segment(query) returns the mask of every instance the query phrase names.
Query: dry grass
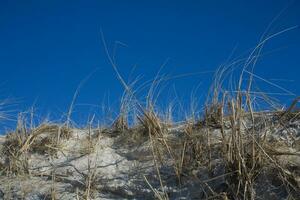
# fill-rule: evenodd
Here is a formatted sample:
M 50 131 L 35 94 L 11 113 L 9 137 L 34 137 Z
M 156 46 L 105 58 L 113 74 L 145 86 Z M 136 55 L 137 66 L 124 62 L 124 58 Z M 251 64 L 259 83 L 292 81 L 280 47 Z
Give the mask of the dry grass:
M 119 143 L 129 149 L 141 146 L 145 143 L 149 144 L 149 151 L 152 156 L 153 168 L 158 184 L 154 185 L 152 179 L 143 174 L 145 181 L 157 199 L 170 199 L 170 193 L 166 188 L 168 181 L 165 172 L 161 169 L 166 168 L 176 182 L 179 189 L 191 183 L 197 185 L 203 194 L 198 199 L 246 199 L 252 200 L 265 197 L 258 187 L 276 187 L 285 193 L 288 199 L 296 199 L 300 196 L 299 167 L 283 161 L 282 156 L 299 156 L 300 142 L 294 138 L 293 142 L 286 142 L 279 139 L 274 136 L 278 130 L 285 130 L 288 134 L 287 125 L 300 120 L 300 113 L 297 107 L 300 97 L 296 98 L 286 110 L 278 110 L 275 103 L 266 93 L 253 91 L 253 80 L 258 77 L 253 73 L 256 62 L 266 41 L 287 30 L 278 33 L 262 39 L 242 64 L 241 74 L 235 88 L 231 85 L 229 90 L 224 84 L 232 74 L 234 63 L 219 68 L 216 73 L 205 104 L 204 112 L 201 118 L 197 118 L 194 110 L 181 127 L 177 127 L 172 120 L 172 105 L 164 118 L 158 111 L 156 104 L 159 92 L 159 84 L 165 79 L 157 74 L 150 84 L 145 100 L 145 105 L 138 100 L 137 92 L 134 88 L 137 81 L 127 84 L 120 74 L 114 61 L 110 56 L 104 40 L 105 50 L 119 80 L 124 87 L 124 93 L 121 101 L 119 114 L 110 127 L 103 129 L 98 126 L 96 133 L 92 128 L 94 117 L 89 121 L 87 129 L 89 133 L 79 141 L 80 148 L 79 153 L 88 157 L 87 172 L 78 172 L 82 177 L 82 187 L 80 192 L 77 188 L 77 199 L 93 199 L 93 193 L 99 189 L 97 169 L 97 160 L 92 161 L 92 156 L 95 152 L 100 135 L 107 131 L 107 136 L 114 136 Z M 53 156 L 62 149 L 63 142 L 72 137 L 71 116 L 75 101 L 83 81 L 76 90 L 68 112 L 66 122 L 62 125 L 46 123 L 33 127 L 31 122 L 28 129 L 25 118 L 20 114 L 16 131 L 7 135 L 1 151 L 1 157 L 6 161 L 0 164 L 0 169 L 8 174 L 26 175 L 30 173 L 28 160 L 33 153 Z M 258 98 L 268 105 L 269 112 L 263 112 L 255 107 Z M 56 175 L 53 171 L 52 180 L 51 199 L 57 199 L 55 188 Z M 287 90 L 264 79 L 269 84 L 276 87 L 285 92 L 291 93 Z M 136 123 L 130 125 L 130 119 L 135 112 Z M 0 102 L 0 120 L 2 115 Z M 290 150 L 296 148 L 296 152 Z M 142 88 L 148 86 L 143 84 Z M 268 185 L 263 181 L 268 181 Z
M 144 175 L 144 180 L 153 192 L 154 196 L 159 199 L 169 199 L 169 193 L 164 187 L 168 184 L 162 171 L 163 166 L 171 166 L 179 186 L 184 185 L 192 180 L 199 185 L 199 190 L 203 191 L 202 199 L 257 199 L 257 185 L 261 184 L 261 179 L 266 176 L 271 180 L 271 184 L 280 185 L 281 189 L 289 194 L 290 199 L 295 199 L 299 193 L 299 182 L 297 178 L 295 166 L 282 162 L 282 156 L 300 156 L 297 152 L 291 152 L 289 144 L 271 139 L 267 134 L 284 127 L 291 122 L 299 120 L 299 112 L 297 108 L 298 97 L 286 111 L 276 111 L 272 113 L 258 112 L 253 111 L 249 94 L 240 92 L 235 96 L 223 94 L 221 100 L 208 104 L 202 119 L 197 121 L 187 121 L 180 129 L 182 134 L 174 137 L 170 129 L 170 121 L 165 122 L 155 111 L 154 106 L 143 109 L 142 114 L 138 116 L 139 123 L 132 127 L 127 126 L 126 116 L 107 131 L 118 132 L 119 142 L 125 143 L 125 138 L 130 146 L 138 146 L 148 141 L 150 145 L 155 170 L 160 187 L 156 188 L 148 177 Z M 20 116 L 17 130 L 13 133 L 7 135 L 3 145 L 2 154 L 6 161 L 1 168 L 9 174 L 15 174 L 22 175 L 30 173 L 28 160 L 31 154 L 35 153 L 53 155 L 61 149 L 61 142 L 72 137 L 71 131 L 67 127 L 51 124 L 43 124 L 31 130 L 26 127 L 24 120 Z M 81 172 L 83 189 L 77 192 L 78 199 L 92 199 L 94 193 L 99 190 L 97 170 L 97 161 L 88 160 L 88 169 L 86 173 Z M 81 154 L 88 155 L 95 152 L 95 148 L 100 134 L 92 130 L 92 120 L 88 126 L 88 135 L 80 140 Z M 56 200 L 55 181 L 55 176 L 53 176 L 53 188 L 49 197 Z M 199 176 L 203 170 L 208 172 L 208 176 L 205 180 Z M 225 186 L 218 188 L 214 185 L 219 181 L 223 181 Z M 218 166 L 222 166 L 224 170 L 220 172 Z
M 8 173 L 21 174 L 29 174 L 28 163 L 29 155 L 33 153 L 43 154 L 47 154 L 52 156 L 56 154 L 56 152 L 60 151 L 62 146 L 62 141 L 71 137 L 71 130 L 61 126 L 53 124 L 42 124 L 34 129 L 27 128 L 26 124 L 26 120 L 20 115 L 18 121 L 18 125 L 16 131 L 6 135 L 5 141 L 2 146 L 1 155 L 4 157 L 6 169 L 4 170 Z

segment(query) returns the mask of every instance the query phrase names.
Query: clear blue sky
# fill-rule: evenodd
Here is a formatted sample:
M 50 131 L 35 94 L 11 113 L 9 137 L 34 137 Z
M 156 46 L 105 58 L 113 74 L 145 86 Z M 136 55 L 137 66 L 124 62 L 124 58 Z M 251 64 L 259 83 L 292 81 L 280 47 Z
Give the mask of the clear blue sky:
M 167 65 L 163 68 L 162 73 L 174 75 L 215 70 L 220 64 L 224 63 L 234 49 L 233 58 L 238 57 L 257 44 L 260 37 L 274 17 L 282 10 L 287 7 L 281 16 L 273 25 L 269 33 L 273 33 L 292 26 L 300 24 L 300 1 L 291 2 L 283 0 L 221 1 L 212 0 L 206 1 L 117 1 L 113 0 L 105 1 L 58 1 L 54 0 L 44 1 L 28 1 L 0 0 L 0 89 L 2 98 L 11 97 L 17 100 L 16 110 L 25 110 L 35 103 L 39 113 L 43 115 L 50 114 L 54 118 L 66 111 L 71 101 L 74 92 L 80 81 L 95 71 L 88 81 L 83 85 L 76 103 L 76 110 L 74 118 L 85 120 L 93 108 L 81 104 L 101 105 L 103 101 L 108 101 L 115 111 L 122 92 L 122 87 L 119 83 L 109 63 L 101 41 L 100 30 L 102 29 L 110 51 L 112 52 L 114 44 L 121 43 L 126 45 L 119 45 L 115 55 L 121 73 L 127 79 L 133 66 L 137 65 L 133 76 L 143 75 L 143 81 L 154 77 L 162 64 L 169 58 Z M 299 28 L 272 39 L 263 51 L 268 54 L 258 61 L 255 73 L 288 89 L 296 94 L 300 94 L 300 32 Z M 197 93 L 198 97 L 204 99 L 212 74 L 208 73 L 170 81 L 163 100 L 175 88 L 180 99 L 187 102 L 191 92 L 200 84 L 200 88 Z M 267 89 L 274 92 L 283 92 L 274 87 Z

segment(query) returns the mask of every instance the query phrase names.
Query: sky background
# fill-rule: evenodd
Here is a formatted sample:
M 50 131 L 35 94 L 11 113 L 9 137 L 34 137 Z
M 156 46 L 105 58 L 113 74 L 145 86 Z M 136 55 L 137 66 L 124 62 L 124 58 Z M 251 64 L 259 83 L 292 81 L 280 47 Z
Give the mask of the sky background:
M 189 1 L 120 1 L 113 0 L 107 1 L 55 1 L 28 1 L 0 0 L 0 98 L 12 98 L 14 103 L 10 108 L 15 112 L 28 110 L 34 104 L 36 108 L 36 114 L 42 118 L 47 116 L 51 119 L 58 119 L 67 111 L 75 91 L 81 81 L 92 74 L 82 87 L 78 96 L 73 117 L 75 121 L 86 121 L 91 113 L 100 111 L 102 105 L 106 105 L 104 114 L 107 114 L 108 107 L 116 111 L 123 89 L 110 65 L 101 40 L 101 29 L 104 35 L 110 53 L 114 55 L 122 76 L 126 79 L 142 76 L 141 83 L 154 77 L 164 62 L 168 61 L 160 73 L 174 76 L 182 74 L 194 73 L 194 75 L 169 80 L 162 93 L 161 99 L 162 105 L 176 96 L 179 100 L 188 104 L 192 92 L 198 87 L 195 96 L 200 102 L 204 102 L 212 77 L 213 71 L 226 62 L 231 54 L 230 61 L 246 56 L 250 49 L 254 48 L 270 22 L 283 10 L 284 11 L 271 27 L 269 34 L 273 34 L 286 28 L 300 24 L 300 1 L 272 0 L 232 1 Z M 300 29 L 296 28 L 269 41 L 264 50 L 265 55 L 259 60 L 255 69 L 255 74 L 288 89 L 296 95 L 300 94 Z M 264 85 L 257 80 L 258 84 L 267 92 L 282 93 L 278 88 Z M 284 96 L 284 101 L 290 101 L 294 96 Z M 9 123 L 2 123 L 0 128 L 6 128 Z

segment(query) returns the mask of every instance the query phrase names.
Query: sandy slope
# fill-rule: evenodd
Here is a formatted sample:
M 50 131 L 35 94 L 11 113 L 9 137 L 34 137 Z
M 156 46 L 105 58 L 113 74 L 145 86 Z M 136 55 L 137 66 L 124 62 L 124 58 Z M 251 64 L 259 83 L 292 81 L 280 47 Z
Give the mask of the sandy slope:
M 153 188 L 161 191 L 153 160 L 150 142 L 145 138 L 141 142 L 134 144 L 130 143 L 131 139 L 125 134 L 114 135 L 109 132 L 94 130 L 89 134 L 89 130 L 84 130 L 74 129 L 71 138 L 63 141 L 59 151 L 55 155 L 51 155 L 38 153 L 30 153 L 28 162 L 29 168 L 29 174 L 17 175 L 5 175 L 4 171 L 0 177 L 0 198 L 11 199 L 51 199 L 51 197 L 56 197 L 56 199 L 81 199 L 85 198 L 88 180 L 91 180 L 91 198 L 96 199 L 154 199 L 153 192 L 146 182 L 144 176 L 150 182 Z M 166 159 L 160 171 L 164 183 L 164 189 L 168 194 L 170 199 L 205 199 L 205 190 L 203 184 L 207 182 L 215 192 L 222 191 L 227 187 L 225 166 L 223 161 L 218 155 L 213 153 L 211 165 L 212 170 L 208 171 L 208 166 L 201 166 L 196 169 L 192 170 L 190 175 L 182 175 L 182 184 L 178 184 L 170 159 Z M 293 143 L 288 147 L 283 145 L 276 149 L 282 152 L 290 152 L 290 155 L 277 155 L 277 160 L 281 164 L 295 167 L 288 172 L 294 174 L 300 177 L 299 141 L 300 135 L 300 122 L 282 130 L 276 130 L 276 134 L 271 134 L 276 140 L 280 140 L 284 143 Z M 268 171 L 262 171 L 257 179 L 256 192 L 259 197 L 265 199 L 285 199 L 287 195 L 286 191 L 279 185 L 270 181 L 271 176 Z M 167 136 L 169 141 L 178 140 L 185 134 L 183 128 L 171 128 Z M 218 143 L 220 136 L 220 131 L 216 129 L 213 133 L 212 142 Z M 4 139 L 0 137 L 0 144 Z M 220 195 L 217 199 L 221 199 Z

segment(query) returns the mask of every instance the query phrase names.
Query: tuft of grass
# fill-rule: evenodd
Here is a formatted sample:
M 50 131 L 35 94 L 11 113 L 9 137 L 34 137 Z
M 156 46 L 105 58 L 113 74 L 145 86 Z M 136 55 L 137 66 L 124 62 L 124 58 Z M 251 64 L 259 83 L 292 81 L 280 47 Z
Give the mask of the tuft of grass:
M 51 124 L 45 123 L 35 128 L 34 127 L 28 128 L 26 123 L 27 121 L 21 113 L 18 118 L 17 128 L 15 132 L 10 133 L 6 135 L 5 140 L 2 146 L 1 154 L 4 158 L 6 167 L 5 170 L 7 173 L 20 174 L 29 174 L 28 161 L 31 153 L 47 154 L 51 156 L 55 155 L 59 151 L 61 151 L 62 145 L 62 141 L 68 139 L 72 136 L 72 131 L 64 126 L 60 126 L 55 124 Z

